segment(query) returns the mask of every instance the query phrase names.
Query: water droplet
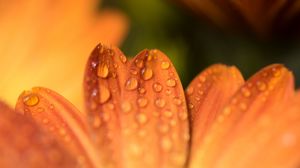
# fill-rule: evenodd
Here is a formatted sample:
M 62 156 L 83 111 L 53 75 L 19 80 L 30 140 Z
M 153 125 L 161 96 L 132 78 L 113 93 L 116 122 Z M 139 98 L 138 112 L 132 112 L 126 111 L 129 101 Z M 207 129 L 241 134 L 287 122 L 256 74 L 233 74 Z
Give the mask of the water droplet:
M 145 94 L 146 93 L 146 89 L 142 87 L 140 87 L 139 89 L 138 87 L 138 92 L 141 94 Z
M 163 112 L 163 115 L 168 118 L 171 118 L 173 115 L 172 111 L 168 110 L 167 110 Z
M 243 96 L 248 97 L 252 94 L 251 93 L 248 88 L 245 87 L 241 89 Z
M 192 95 L 194 91 L 194 88 L 192 87 L 188 87 L 187 92 L 186 90 L 187 95 Z
M 38 104 L 39 102 L 39 97 L 35 94 L 28 94 L 30 95 L 26 95 L 23 99 L 23 103 L 24 101 L 25 105 L 30 106 L 34 106 Z
M 36 110 L 36 112 L 40 113 L 45 111 L 43 107 L 38 107 Z
M 187 112 L 180 112 L 178 115 L 179 119 L 183 120 L 183 121 L 187 119 L 188 115 L 187 116 Z
M 177 125 L 177 121 L 175 119 L 171 119 L 173 120 L 170 120 L 170 125 L 173 127 Z
M 163 137 L 161 141 L 161 146 L 164 152 L 165 151 L 170 151 L 172 147 L 172 141 L 169 139 L 171 138 Z
M 229 107 L 225 107 L 223 113 L 223 114 L 227 116 L 230 115 L 231 111 L 231 108 Z
M 163 108 L 165 106 L 166 102 L 164 99 L 160 98 L 159 98 L 155 100 L 155 105 L 160 108 Z
M 152 69 L 146 67 L 141 70 L 142 77 L 144 80 L 148 80 L 152 78 L 153 74 L 153 73 Z
M 138 71 L 134 69 L 130 69 L 130 73 L 134 75 L 137 75 Z
M 126 89 L 129 90 L 133 90 L 137 88 L 138 84 L 138 80 L 137 79 L 132 77 L 133 78 L 130 78 L 126 81 L 125 86 Z
M 175 97 L 173 100 L 174 104 L 177 105 L 181 105 L 182 103 L 183 102 L 179 99 L 181 98 Z
M 139 107 L 144 107 L 148 104 L 148 100 L 145 98 L 138 98 L 137 102 Z
M 171 87 L 175 87 L 176 85 L 176 81 L 173 79 L 168 79 L 166 83 L 167 86 Z
M 206 81 L 206 77 L 201 75 L 199 78 L 200 82 L 202 82 L 202 83 Z
M 275 68 L 272 68 L 273 76 L 275 77 L 279 77 L 281 75 L 281 71 Z
M 157 82 L 153 84 L 153 90 L 156 92 L 161 92 L 163 88 L 161 84 Z
M 105 63 L 101 63 L 98 67 L 97 75 L 102 78 L 107 78 L 109 72 L 108 65 Z
M 188 106 L 189 109 L 193 109 L 194 107 L 195 106 L 191 103 L 189 103 Z
M 91 63 L 92 68 L 97 68 L 95 67 L 99 64 L 97 62 L 93 61 Z
M 126 56 L 122 55 L 119 56 L 119 57 L 122 63 L 126 63 L 127 59 Z
M 135 65 L 140 68 L 141 68 L 145 65 L 144 64 L 143 60 L 137 59 L 135 61 Z
M 257 80 L 256 85 L 259 91 L 263 91 L 266 90 L 267 87 L 265 83 L 260 81 L 258 81 Z
M 170 67 L 170 63 L 166 61 L 163 61 L 161 64 L 161 68 L 164 69 L 168 69 Z
M 143 113 L 139 113 L 136 115 L 136 119 L 139 124 L 145 124 L 148 120 L 147 116 Z
M 130 111 L 132 107 L 131 108 L 131 103 L 126 101 L 121 104 L 121 108 L 124 113 L 126 113 L 130 112 Z
M 108 101 L 111 95 L 110 92 L 106 86 L 100 84 L 99 87 L 99 93 L 100 91 L 99 98 L 99 103 L 103 104 L 104 103 Z
M 172 91 L 169 89 L 167 89 L 166 92 L 167 95 L 171 95 Z

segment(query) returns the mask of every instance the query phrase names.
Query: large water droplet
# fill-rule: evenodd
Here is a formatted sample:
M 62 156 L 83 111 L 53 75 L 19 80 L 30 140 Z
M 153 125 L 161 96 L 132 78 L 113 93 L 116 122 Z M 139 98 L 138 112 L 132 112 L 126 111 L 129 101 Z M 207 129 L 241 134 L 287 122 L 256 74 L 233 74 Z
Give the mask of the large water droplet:
M 166 102 L 164 99 L 160 98 L 159 98 L 155 100 L 155 105 L 160 108 L 163 108 L 165 106 Z
M 133 78 L 130 78 L 126 81 L 125 86 L 126 89 L 129 90 L 133 90 L 137 88 L 138 84 L 138 80 L 136 78 L 132 77 Z
M 173 79 L 168 79 L 166 83 L 167 86 L 171 87 L 175 87 L 176 85 L 176 81 Z
M 156 92 L 161 92 L 163 88 L 161 84 L 157 82 L 158 83 L 154 83 L 153 86 L 153 90 Z
M 105 63 L 101 63 L 98 67 L 97 75 L 102 78 L 106 78 L 107 77 L 109 72 L 108 65 Z
M 167 110 L 163 112 L 163 115 L 168 118 L 171 118 L 173 115 L 172 111 L 168 110 Z
M 145 98 L 139 98 L 137 101 L 139 107 L 144 107 L 148 104 L 148 100 Z
M 34 106 L 38 104 L 39 102 L 39 97 L 35 94 L 28 94 L 30 95 L 26 95 L 23 99 L 24 104 L 28 106 Z
M 170 67 L 170 63 L 166 61 L 163 61 L 161 64 L 161 68 L 164 69 L 168 69 Z
M 153 73 L 152 69 L 146 67 L 144 68 L 143 68 L 141 72 L 142 76 L 142 77 L 144 80 L 148 80 L 152 78 L 153 74 Z
M 111 95 L 109 90 L 106 86 L 102 85 L 99 85 L 99 94 L 100 92 L 99 97 L 99 103 L 103 104 L 104 103 L 108 101 Z

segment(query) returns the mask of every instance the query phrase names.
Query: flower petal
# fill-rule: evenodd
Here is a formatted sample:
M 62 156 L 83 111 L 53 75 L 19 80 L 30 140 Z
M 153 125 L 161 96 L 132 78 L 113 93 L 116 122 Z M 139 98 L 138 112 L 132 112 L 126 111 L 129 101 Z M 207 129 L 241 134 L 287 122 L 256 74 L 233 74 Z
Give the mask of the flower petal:
M 122 52 L 118 49 L 114 47 L 109 47 L 99 44 L 92 53 L 87 65 L 85 80 L 85 97 L 87 107 L 95 133 L 94 137 L 101 152 L 100 157 L 104 162 L 104 167 L 108 166 L 117 167 L 121 165 L 125 167 L 182 167 L 185 163 L 187 155 L 187 148 L 189 139 L 188 120 L 186 105 L 183 90 L 178 76 L 175 69 L 169 59 L 161 52 L 157 50 L 145 50 L 140 53 L 129 62 Z
M 271 116 L 283 110 L 286 104 L 290 101 L 294 94 L 293 85 L 293 78 L 290 72 L 281 65 L 272 65 L 265 68 L 256 74 L 245 83 L 237 93 L 236 93 L 218 116 L 212 127 L 208 130 L 203 142 L 198 147 L 202 150 L 198 150 L 197 154 L 192 158 L 191 167 L 197 167 L 201 166 L 208 167 L 223 165 L 220 167 L 231 167 L 235 166 L 240 167 L 244 167 L 248 166 L 243 159 L 247 159 L 251 156 L 256 155 L 256 157 L 266 157 L 260 155 L 261 145 L 260 143 L 256 143 L 253 139 L 258 139 L 263 137 L 255 135 L 259 129 L 253 130 L 256 125 L 258 120 L 264 121 L 265 116 Z M 249 141 L 240 141 L 243 137 L 251 135 Z M 252 130 L 253 135 L 247 131 Z M 223 157 L 225 157 L 226 162 L 223 162 Z M 266 132 L 273 131 L 268 129 L 267 128 Z M 227 162 L 228 159 L 235 162 Z M 273 123 L 272 118 L 270 118 L 270 122 Z M 255 159 L 250 161 L 255 162 Z M 239 156 L 243 154 L 242 158 Z
M 24 112 L 25 116 L 33 119 L 42 129 L 46 131 L 59 142 L 76 157 L 83 163 L 80 163 L 86 165 L 89 167 L 100 167 L 96 157 L 97 155 L 91 142 L 87 125 L 83 118 L 75 107 L 61 96 L 54 92 L 48 89 L 39 87 L 40 88 L 34 88 L 30 91 L 23 92 L 19 98 L 16 108 L 17 111 Z
M 108 41 L 116 45 L 120 44 L 126 34 L 128 27 L 127 19 L 122 13 L 111 10 L 100 11 L 98 14 L 94 8 L 97 4 L 97 0 L 85 0 L 71 1 L 33 0 L 21 2 L 17 0 L 8 1 L 0 0 L 1 5 L 0 18 L 0 58 L 1 62 L 0 71 L 1 75 L 0 86 L 1 98 L 8 102 L 9 104 L 14 105 L 18 95 L 25 88 L 30 88 L 37 85 L 54 89 L 80 108 L 84 107 L 83 106 L 82 92 L 78 91 L 82 89 L 81 81 L 83 76 L 85 63 L 92 48 L 101 40 Z
M 0 157 L 0 167 L 74 167 L 78 164 L 77 159 L 73 157 L 70 153 L 60 146 L 60 144 L 44 132 L 33 122 L 16 113 L 2 102 L 0 102 Z
M 186 91 L 186 96 L 189 110 L 191 117 L 192 140 L 191 151 L 191 157 L 194 158 L 194 152 L 197 152 L 199 143 L 203 140 L 203 136 L 215 121 L 221 110 L 237 90 L 241 87 L 244 82 L 244 80 L 237 68 L 233 67 L 228 67 L 224 65 L 217 64 L 210 67 L 205 70 L 201 73 L 191 82 Z

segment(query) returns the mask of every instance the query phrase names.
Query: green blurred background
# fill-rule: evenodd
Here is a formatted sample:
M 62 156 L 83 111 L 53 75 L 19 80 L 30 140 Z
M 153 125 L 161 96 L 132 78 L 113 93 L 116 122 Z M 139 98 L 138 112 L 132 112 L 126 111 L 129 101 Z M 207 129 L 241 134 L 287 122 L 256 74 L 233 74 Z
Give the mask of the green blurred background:
M 217 63 L 222 63 L 237 66 L 241 71 L 246 79 L 264 66 L 274 63 L 281 63 L 285 65 L 293 71 L 297 80 L 297 86 L 300 86 L 300 46 L 299 41 L 286 38 L 284 40 L 280 39 L 264 40 L 256 38 L 255 34 L 243 33 L 229 33 L 221 30 L 214 26 L 209 24 L 200 18 L 194 15 L 184 8 L 170 1 L 158 0 L 107 0 L 101 3 L 101 7 L 111 7 L 116 8 L 124 12 L 130 18 L 130 31 L 121 48 L 127 56 L 134 56 L 140 51 L 146 48 L 150 49 L 155 48 L 160 49 L 168 55 L 175 65 L 185 87 L 201 70 L 212 64 Z

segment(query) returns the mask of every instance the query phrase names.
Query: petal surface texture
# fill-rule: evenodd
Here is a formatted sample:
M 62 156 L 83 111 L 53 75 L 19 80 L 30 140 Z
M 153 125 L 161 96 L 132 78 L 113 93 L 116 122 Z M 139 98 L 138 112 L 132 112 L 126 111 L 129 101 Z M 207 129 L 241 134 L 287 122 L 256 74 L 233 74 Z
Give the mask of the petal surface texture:
M 183 88 L 176 71 L 169 59 L 161 51 L 155 50 L 145 50 L 141 52 L 131 60 L 128 60 L 120 50 L 114 47 L 108 47 L 100 43 L 92 53 L 87 65 L 84 84 L 85 84 L 85 95 L 86 105 L 90 118 L 90 123 L 94 129 L 94 139 L 98 146 L 101 150 L 100 157 L 104 162 L 104 167 L 145 167 L 149 168 L 156 167 L 183 167 L 186 161 L 188 150 L 189 134 L 188 121 L 188 117 Z
M 0 103 L 0 150 L 0 167 L 13 167 L 20 168 L 26 167 L 30 168 L 47 167 L 75 167 L 79 165 L 77 159 L 74 157 L 58 143 L 55 139 L 50 137 L 47 133 L 40 129 L 33 121 L 28 119 L 12 110 L 8 106 L 1 102 Z
M 186 96 L 191 119 L 192 142 L 191 149 L 191 161 L 195 155 L 196 157 L 198 151 L 202 149 L 198 145 L 202 142 L 207 130 L 212 126 L 220 112 L 228 101 L 235 93 L 244 83 L 243 77 L 236 67 L 229 67 L 222 65 L 217 64 L 210 67 L 205 70 L 201 73 L 191 82 L 186 91 Z
M 97 158 L 97 153 L 91 140 L 89 131 L 87 123 L 85 119 L 74 106 L 61 96 L 54 92 L 45 88 L 37 87 L 29 91 L 24 91 L 19 98 L 16 108 L 17 111 L 23 112 L 26 117 L 35 121 L 38 126 L 63 145 L 65 149 L 69 151 L 75 157 L 81 162 L 82 166 L 87 167 L 100 167 L 100 163 Z
M 300 116 L 299 101 L 299 95 L 295 96 L 293 76 L 283 65 L 274 64 L 263 69 L 252 77 L 232 96 L 218 114 L 210 128 L 206 132 L 203 139 L 197 142 L 197 152 L 192 154 L 192 159 L 189 166 L 194 167 L 246 167 L 291 167 L 299 165 L 299 154 L 295 151 L 299 145 L 299 124 L 297 122 Z
M 120 12 L 109 10 L 103 10 L 97 13 L 95 7 L 98 1 L 92 0 L 64 1 L 40 0 L 19 1 L 15 0 L 10 1 L 0 0 L 0 58 L 1 62 L 0 71 L 1 75 L 0 86 L 1 98 L 12 106 L 17 99 L 18 95 L 25 88 L 31 88 L 34 86 L 42 86 L 54 89 L 60 93 L 73 103 L 79 106 L 83 104 L 81 83 L 83 76 L 85 63 L 90 52 L 99 40 L 106 41 L 116 45 L 120 44 L 127 30 L 127 19 Z

